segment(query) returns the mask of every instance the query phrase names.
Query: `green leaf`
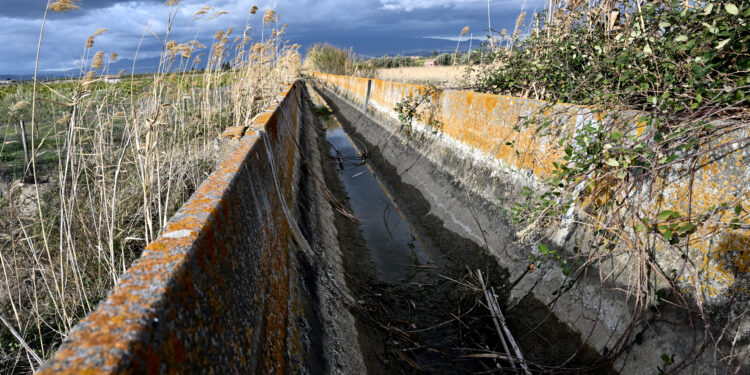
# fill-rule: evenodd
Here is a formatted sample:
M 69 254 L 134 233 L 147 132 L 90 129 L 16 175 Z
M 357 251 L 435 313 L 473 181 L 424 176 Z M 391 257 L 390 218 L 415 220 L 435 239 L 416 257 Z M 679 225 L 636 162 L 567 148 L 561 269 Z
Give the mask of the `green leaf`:
M 610 158 L 605 161 L 607 165 L 611 166 L 616 168 L 620 166 L 620 163 L 616 160 L 614 158 Z
M 725 3 L 725 9 L 729 14 L 733 15 L 737 15 L 739 14 L 739 10 L 737 6 L 731 3 Z
M 683 42 L 688 40 L 688 39 L 687 35 L 679 35 L 679 36 L 675 38 L 675 42 Z
M 674 211 L 669 210 L 665 210 L 663 211 L 657 215 L 657 219 L 662 220 L 668 219 L 675 215 L 679 215 Z
M 715 34 L 718 32 L 718 28 L 717 28 L 714 26 L 704 22 L 702 22 L 702 25 L 707 28 L 710 33 Z
M 543 244 L 539 244 L 538 246 L 538 250 L 543 254 L 545 254 L 545 255 L 549 253 L 549 247 Z
M 732 38 L 728 38 L 720 42 L 719 43 L 716 48 L 718 51 L 718 49 L 722 49 L 731 39 Z
M 565 276 L 569 276 L 569 275 L 571 272 L 570 266 L 565 263 L 563 263 L 562 268 L 562 272 Z
M 653 52 L 649 44 L 646 44 L 644 48 L 643 47 L 643 52 L 646 54 L 652 54 Z
M 675 160 L 677 159 L 677 155 L 673 155 L 662 157 L 659 161 L 660 164 L 667 164 L 671 163 Z
M 667 231 L 663 233 L 663 237 L 666 241 L 671 242 L 673 237 L 673 233 L 672 230 L 667 230 Z
M 739 216 L 741 214 L 742 210 L 742 209 L 741 205 L 736 205 L 734 209 L 735 215 Z
M 708 3 L 705 8 L 704 11 L 704 15 L 709 15 L 712 11 L 713 7 L 713 3 Z

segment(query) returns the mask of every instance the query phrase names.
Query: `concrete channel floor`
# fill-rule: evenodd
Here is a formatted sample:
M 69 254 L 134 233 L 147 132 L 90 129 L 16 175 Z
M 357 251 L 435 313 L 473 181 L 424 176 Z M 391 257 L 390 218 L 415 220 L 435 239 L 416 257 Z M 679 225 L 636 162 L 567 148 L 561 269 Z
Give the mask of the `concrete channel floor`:
M 478 283 L 473 273 L 479 269 L 500 295 L 500 302 L 506 310 L 504 290 L 509 284 L 508 273 L 477 243 L 447 229 L 439 218 L 429 213 L 429 204 L 418 189 L 402 182 L 394 167 L 380 155 L 380 149 L 356 130 L 357 117 L 346 116 L 341 107 L 347 105 L 320 91 L 316 106 L 328 106 L 334 114 L 319 116 L 321 125 L 326 129 L 326 144 L 329 157 L 323 168 L 328 186 L 357 218 L 358 223 L 336 214 L 336 224 L 348 285 L 359 305 L 354 312 L 362 354 L 369 373 L 376 374 L 411 373 L 490 373 L 512 371 L 510 364 L 502 359 L 503 350 L 489 313 L 477 288 Z M 564 324 L 560 322 L 536 299 L 528 297 L 505 312 L 513 334 L 535 372 L 612 373 L 610 365 L 598 363 L 601 358 Z M 563 369 L 556 368 L 564 363 Z

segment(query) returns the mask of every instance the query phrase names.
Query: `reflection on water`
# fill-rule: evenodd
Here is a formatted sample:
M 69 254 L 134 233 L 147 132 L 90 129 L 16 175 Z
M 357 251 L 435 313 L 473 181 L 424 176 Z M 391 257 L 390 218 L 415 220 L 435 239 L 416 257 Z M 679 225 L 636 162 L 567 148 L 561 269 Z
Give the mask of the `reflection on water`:
M 354 213 L 358 219 L 373 260 L 383 281 L 390 282 L 401 282 L 408 281 L 415 276 L 419 266 L 433 262 L 424 245 L 413 231 L 410 225 L 394 203 L 372 170 L 362 161 L 352 141 L 334 118 L 330 116 L 325 121 L 331 155 L 335 158 Z

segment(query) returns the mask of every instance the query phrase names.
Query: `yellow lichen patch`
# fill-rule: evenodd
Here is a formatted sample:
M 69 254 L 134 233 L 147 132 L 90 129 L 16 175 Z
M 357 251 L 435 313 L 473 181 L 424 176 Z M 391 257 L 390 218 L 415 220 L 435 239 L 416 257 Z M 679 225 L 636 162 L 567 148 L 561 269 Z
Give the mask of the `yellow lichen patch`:
M 230 127 L 225 130 L 220 136 L 220 138 L 229 139 L 239 139 L 243 136 L 246 129 L 246 127 L 244 126 L 233 126 L 235 127 Z
M 284 337 L 289 322 L 296 322 L 290 311 L 297 314 L 299 310 L 287 304 L 291 301 L 299 301 L 291 286 L 296 277 L 290 279 L 288 253 L 290 232 L 276 195 L 270 194 L 271 207 L 262 208 L 266 215 L 259 215 L 258 220 L 268 225 L 262 239 L 252 237 L 250 244 L 242 230 L 246 228 L 247 208 L 251 197 L 236 193 L 244 190 L 231 185 L 238 173 L 267 173 L 268 164 L 246 166 L 250 160 L 264 159 L 266 154 L 256 134 L 243 137 L 239 145 L 180 210 L 179 219 L 171 222 L 162 230 L 166 235 L 149 244 L 144 254 L 96 311 L 82 321 L 81 329 L 75 330 L 42 374 L 112 373 L 114 368 L 123 373 L 160 373 L 165 363 L 169 364 L 168 372 L 184 373 L 191 369 L 213 367 L 212 358 L 199 356 L 204 353 L 229 353 L 236 363 L 220 365 L 226 367 L 237 364 L 237 369 L 247 369 L 251 352 L 264 342 L 254 343 L 248 320 L 271 321 L 269 358 L 275 362 L 269 366 L 279 374 L 289 367 L 284 354 L 296 354 L 296 348 L 288 349 Z M 291 197 L 294 173 L 295 147 L 292 132 L 280 131 L 276 111 L 267 114 L 261 126 L 270 132 L 285 196 Z M 236 293 L 244 293 L 251 299 L 256 296 L 255 302 L 263 302 L 259 295 L 269 296 L 265 302 L 273 307 L 264 306 L 256 311 L 226 314 L 232 307 L 225 304 Z M 204 352 L 190 346 L 207 331 L 228 340 L 217 345 L 208 343 Z M 283 103 L 292 114 L 291 127 L 297 130 L 299 110 L 287 95 Z M 237 288 L 237 273 L 241 270 L 262 276 L 241 282 L 248 288 Z M 299 95 L 298 85 L 289 87 L 288 95 Z M 144 333 L 155 330 L 165 333 L 156 337 Z M 225 133 L 230 136 L 241 136 L 236 129 Z M 246 261 L 256 255 L 261 259 L 258 263 Z M 165 320 L 176 324 L 168 326 L 161 324 Z M 154 342 L 144 342 L 143 337 L 151 337 Z
M 724 272 L 729 273 L 748 273 L 750 270 L 750 235 L 737 231 L 733 231 L 724 235 L 724 239 L 718 245 L 714 254 L 715 259 Z
M 451 137 L 520 169 L 529 169 L 539 176 L 546 177 L 551 171 L 553 162 L 560 161 L 563 154 L 555 139 L 541 139 L 534 129 L 529 128 L 516 131 L 521 115 L 530 114 L 542 107 L 543 103 L 512 97 L 475 93 L 467 91 L 447 91 L 441 93 L 435 100 L 445 104 L 440 106 L 439 113 L 435 116 L 442 124 L 442 131 Z M 426 86 L 390 82 L 374 79 L 372 83 L 371 101 L 383 108 L 394 108 L 396 104 L 408 96 L 429 91 Z M 326 80 L 341 89 L 345 89 L 358 97 L 358 101 L 364 101 L 364 95 L 369 80 L 363 78 L 327 75 L 312 73 L 316 77 Z M 505 144 L 515 140 L 514 146 Z

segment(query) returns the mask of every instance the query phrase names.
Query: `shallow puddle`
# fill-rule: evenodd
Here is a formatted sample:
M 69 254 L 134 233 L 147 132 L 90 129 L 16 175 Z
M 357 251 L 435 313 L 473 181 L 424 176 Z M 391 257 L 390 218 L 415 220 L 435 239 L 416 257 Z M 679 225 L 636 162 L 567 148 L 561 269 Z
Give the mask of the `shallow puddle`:
M 331 155 L 337 163 L 337 168 L 348 195 L 353 212 L 360 222 L 360 226 L 371 255 L 382 281 L 394 283 L 407 282 L 413 278 L 419 268 L 434 263 L 430 252 L 415 232 L 412 225 L 401 211 L 377 176 L 375 171 L 367 164 L 366 159 L 355 145 L 354 140 L 347 135 L 332 115 L 323 120 L 327 126 L 327 141 L 329 142 Z

